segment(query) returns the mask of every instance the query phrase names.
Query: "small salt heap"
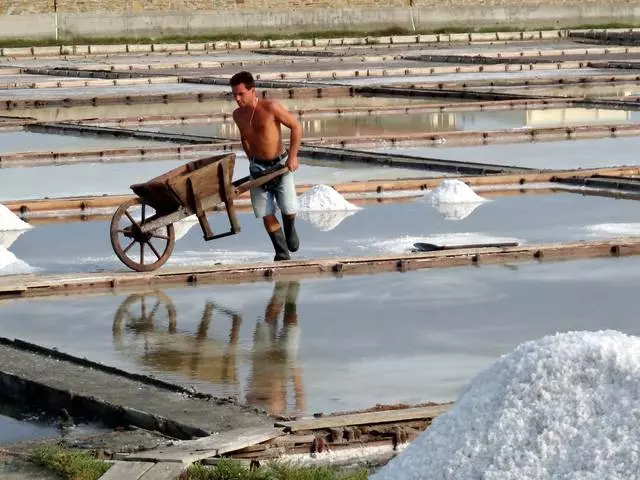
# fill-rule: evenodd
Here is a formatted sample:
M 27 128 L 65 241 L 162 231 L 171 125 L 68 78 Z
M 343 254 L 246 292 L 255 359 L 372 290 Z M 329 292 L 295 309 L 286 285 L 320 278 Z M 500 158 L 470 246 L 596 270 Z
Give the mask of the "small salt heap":
M 24 231 L 34 227 L 23 221 L 4 205 L 0 204 L 0 275 L 4 275 L 26 273 L 32 272 L 32 268 L 26 263 L 18 258 L 11 252 L 8 249 L 13 243 Z
M 479 374 L 463 391 L 451 410 L 436 418 L 429 428 L 371 478 L 375 480 L 460 479 L 484 478 L 506 480 L 564 478 L 596 479 L 605 478 L 627 479 L 638 478 L 639 465 L 638 442 L 640 435 L 640 338 L 613 331 L 563 333 L 524 343 Z
M 19 259 L 11 252 L 5 248 L 0 246 L 0 275 L 6 275 L 30 273 L 33 272 L 33 268 L 23 261 Z
M 298 206 L 300 211 L 346 211 L 359 210 L 359 207 L 347 201 L 341 194 L 331 187 L 326 185 L 315 185 L 298 197 Z
M 361 208 L 347 201 L 341 194 L 331 187 L 326 185 L 315 185 L 298 197 L 298 204 L 299 216 L 309 221 L 317 228 L 322 231 L 330 231 L 337 227 L 343 220 L 357 212 Z
M 0 203 L 0 231 L 6 231 L 23 230 L 32 228 L 32 226 L 27 223 L 23 221 L 17 216 L 8 208 L 4 205 Z
M 444 179 L 438 187 L 430 191 L 425 195 L 433 207 L 447 220 L 461 220 L 467 217 L 482 203 L 488 200 L 478 195 L 467 185 L 463 182 L 457 179 Z

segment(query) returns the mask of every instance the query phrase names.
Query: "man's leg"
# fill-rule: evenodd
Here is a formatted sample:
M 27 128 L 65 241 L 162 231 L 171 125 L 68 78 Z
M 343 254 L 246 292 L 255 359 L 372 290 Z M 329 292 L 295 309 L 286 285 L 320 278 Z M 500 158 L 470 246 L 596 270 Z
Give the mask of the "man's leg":
M 274 258 L 275 261 L 286 260 L 290 259 L 289 249 L 288 248 L 284 233 L 275 215 L 276 214 L 270 214 L 263 217 L 263 222 L 266 230 L 272 242 L 276 254 Z
M 254 213 L 257 218 L 262 218 L 266 230 L 272 242 L 275 252 L 274 261 L 285 260 L 290 260 L 289 252 L 284 234 L 280 226 L 275 215 L 275 204 L 273 195 L 260 187 L 250 190 L 251 200 Z
M 295 217 L 297 210 L 297 197 L 293 175 L 294 174 L 290 172 L 283 174 L 280 182 L 275 192 L 275 196 L 282 213 L 284 231 L 289 251 L 296 252 L 299 248 L 299 239 L 295 227 Z

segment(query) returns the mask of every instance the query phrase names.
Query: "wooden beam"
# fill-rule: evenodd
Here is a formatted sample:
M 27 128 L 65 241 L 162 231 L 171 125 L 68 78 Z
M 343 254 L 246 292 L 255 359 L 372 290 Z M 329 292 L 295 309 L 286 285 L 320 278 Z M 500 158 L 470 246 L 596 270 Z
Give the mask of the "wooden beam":
M 280 276 L 297 277 L 307 276 L 361 274 L 397 271 L 401 272 L 429 268 L 442 268 L 510 262 L 539 261 L 585 258 L 614 257 L 640 254 L 640 238 L 632 237 L 603 241 L 599 240 L 565 243 L 524 245 L 512 247 L 490 247 L 422 252 L 410 252 L 392 255 L 345 257 L 229 265 L 215 265 L 203 267 L 184 267 L 162 268 L 155 272 L 140 273 L 136 272 L 101 272 L 90 274 L 30 275 L 16 275 L 0 278 L 0 297 L 11 298 L 90 292 L 98 290 L 109 291 L 149 285 L 167 285 L 209 283 L 237 283 L 267 279 Z
M 321 417 L 289 422 L 276 422 L 276 426 L 284 427 L 286 431 L 292 432 L 324 429 L 349 426 L 377 424 L 422 419 L 431 419 L 450 409 L 451 403 L 431 406 L 419 407 L 406 409 L 388 410 L 383 411 L 330 416 Z

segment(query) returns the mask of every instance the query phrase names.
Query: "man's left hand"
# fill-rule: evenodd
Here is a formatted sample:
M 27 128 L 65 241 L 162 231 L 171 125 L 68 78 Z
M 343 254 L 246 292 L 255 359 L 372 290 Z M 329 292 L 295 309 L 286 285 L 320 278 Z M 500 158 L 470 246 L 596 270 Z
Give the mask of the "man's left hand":
M 298 169 L 298 161 L 297 156 L 292 156 L 290 155 L 286 161 L 286 165 L 292 173 L 293 172 Z

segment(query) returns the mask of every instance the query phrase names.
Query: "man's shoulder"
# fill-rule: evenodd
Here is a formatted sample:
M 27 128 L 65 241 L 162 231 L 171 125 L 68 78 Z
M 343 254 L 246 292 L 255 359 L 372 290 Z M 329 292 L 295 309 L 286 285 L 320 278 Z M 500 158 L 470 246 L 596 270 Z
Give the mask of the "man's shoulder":
M 270 111 L 275 111 L 273 110 L 284 108 L 282 104 L 279 102 L 275 100 L 264 100 L 263 103 L 264 108 Z

